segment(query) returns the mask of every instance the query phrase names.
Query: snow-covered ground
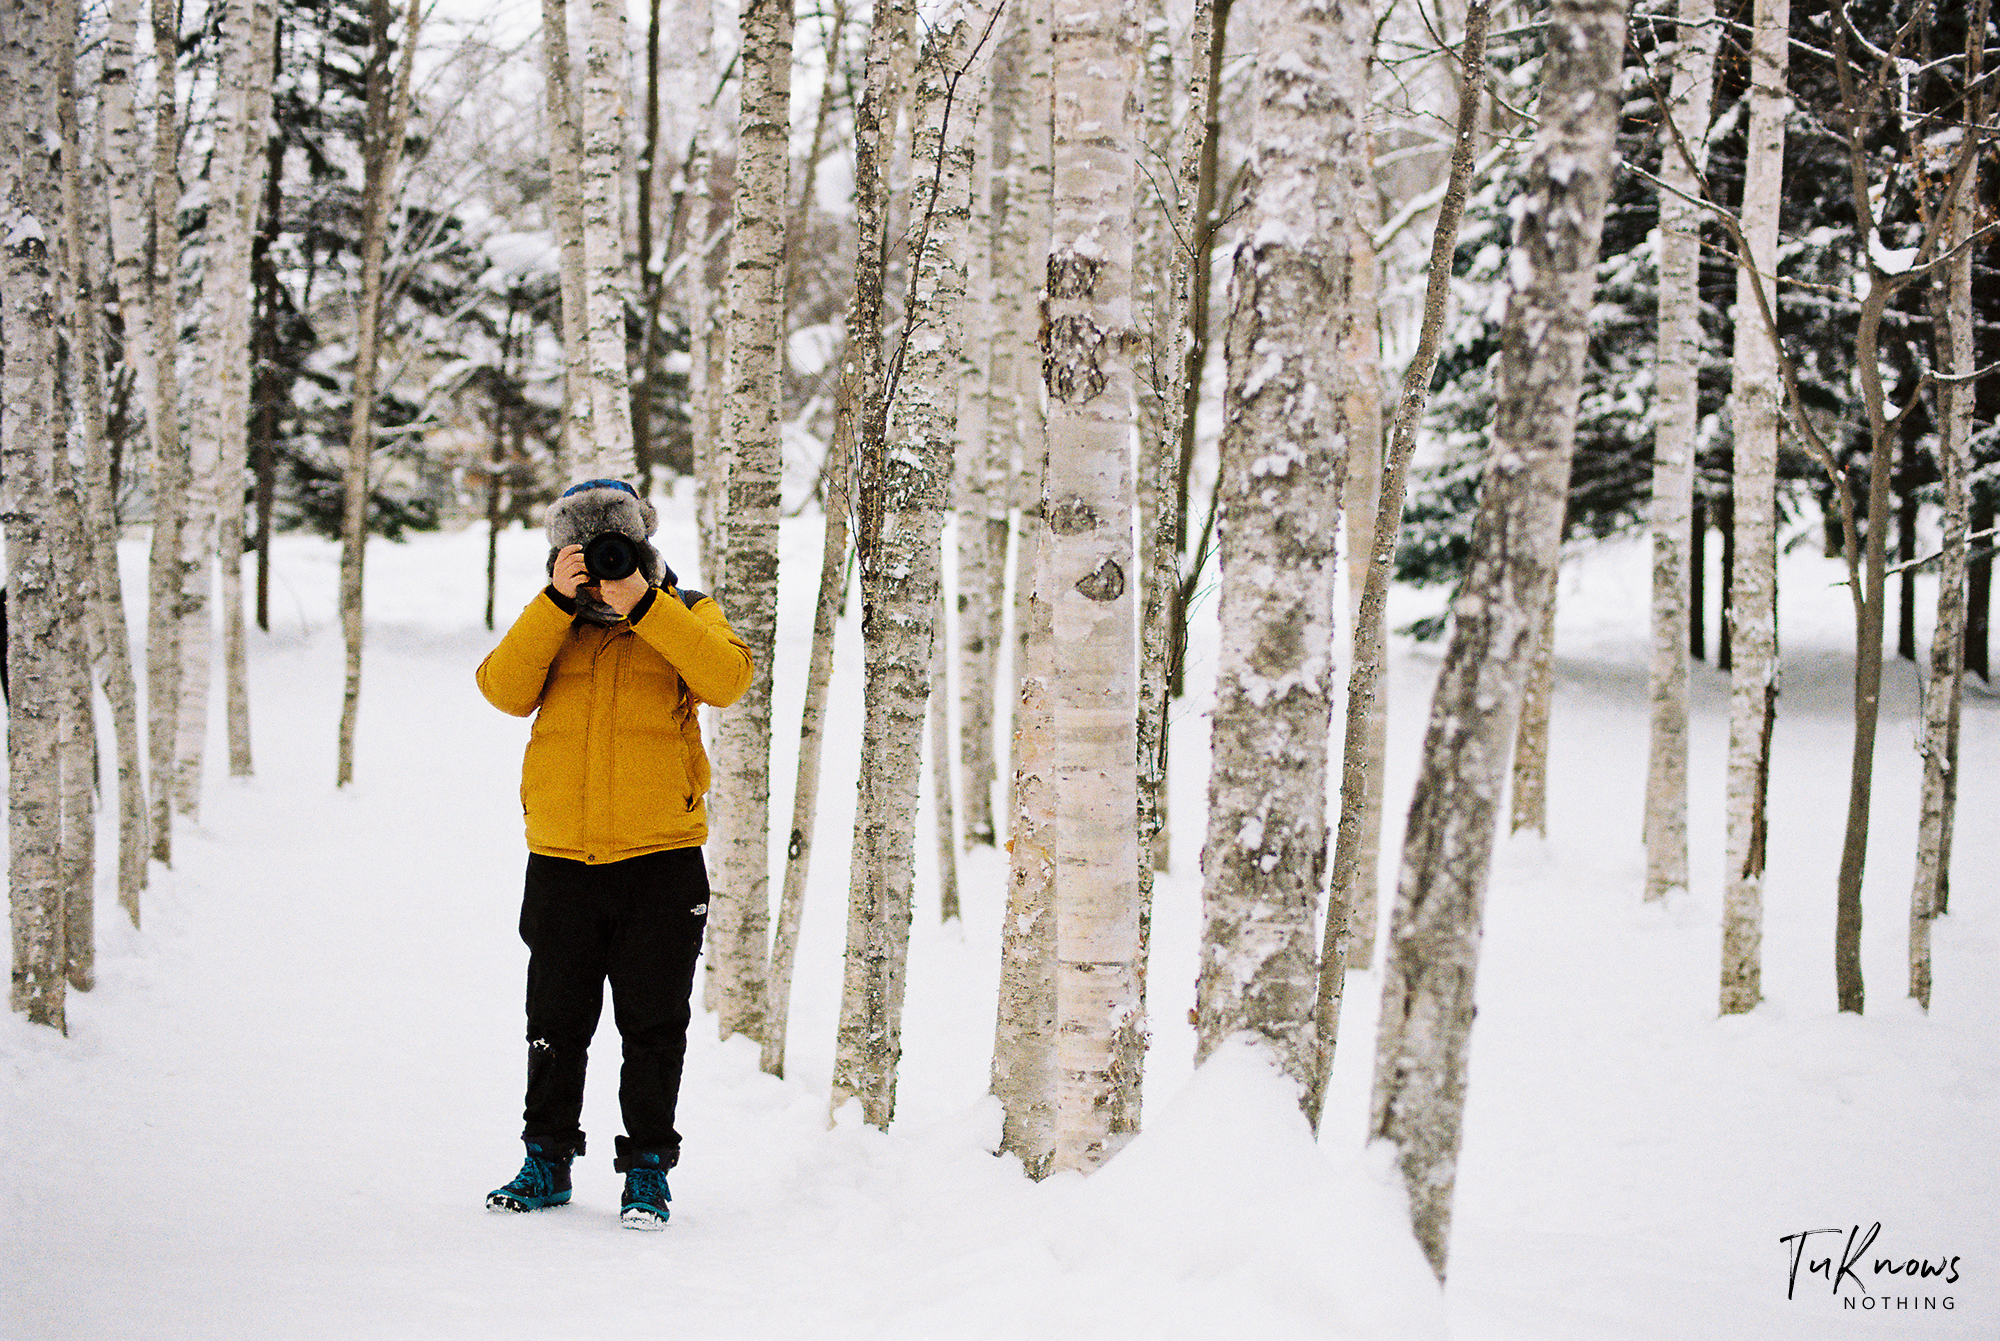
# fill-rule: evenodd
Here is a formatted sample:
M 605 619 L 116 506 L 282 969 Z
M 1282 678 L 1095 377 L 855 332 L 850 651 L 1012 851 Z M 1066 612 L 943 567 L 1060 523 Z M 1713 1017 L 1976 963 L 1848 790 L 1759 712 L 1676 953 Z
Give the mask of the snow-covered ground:
M 516 787 L 525 726 L 485 706 L 470 673 L 495 638 L 481 627 L 484 534 L 477 530 L 370 548 L 368 649 L 355 786 L 332 786 L 342 664 L 333 549 L 303 537 L 278 544 L 271 634 L 252 637 L 254 780 L 208 777 L 200 823 L 179 830 L 174 870 L 155 869 L 142 932 L 129 929 L 100 881 L 98 989 L 71 997 L 69 1038 L 5 1019 L 0 1334 L 8 1338 L 1028 1338 L 1458 1338 L 1462 1341 L 1999 1336 L 2000 925 L 1993 909 L 2000 715 L 1993 697 L 1967 696 L 1953 912 L 1936 927 L 1936 999 L 1927 1017 L 1904 998 L 1904 934 L 1916 809 L 1915 676 L 1893 665 L 1879 755 L 1864 948 L 1869 1014 L 1832 1010 L 1833 887 L 1847 786 L 1849 633 L 1837 566 L 1800 551 L 1787 560 L 1762 1007 L 1744 1018 L 1716 1018 L 1726 680 L 1697 669 L 1693 893 L 1665 908 L 1641 903 L 1646 556 L 1634 545 L 1602 549 L 1564 577 L 1548 837 L 1503 840 L 1489 900 L 1448 1289 L 1440 1297 L 1400 1217 L 1396 1180 L 1362 1143 L 1378 974 L 1353 974 L 1323 1138 L 1314 1145 L 1282 1087 L 1251 1054 L 1226 1053 L 1195 1078 L 1190 1035 L 1207 731 L 1202 688 L 1181 705 L 1173 761 L 1174 870 L 1157 888 L 1146 1131 L 1099 1175 L 1030 1185 L 995 1145 L 998 1110 L 986 1096 L 1005 858 L 980 850 L 962 861 L 963 924 L 938 925 L 933 871 L 920 878 L 897 1121 L 887 1134 L 827 1113 L 859 713 L 835 712 L 784 1082 L 759 1074 L 754 1049 L 697 1015 L 681 1112 L 687 1146 L 666 1234 L 628 1234 L 616 1222 L 614 1033 L 606 1022 L 584 1121 L 593 1138 L 571 1208 L 526 1217 L 485 1213 L 481 1198 L 518 1165 L 523 949 L 514 933 L 522 855 Z M 795 723 L 819 540 L 812 518 L 786 524 L 779 722 Z M 1400 647 L 1391 673 L 1391 819 L 1406 807 L 1437 651 Z M 1816 1229 L 1807 1258 L 1842 1257 L 1849 1226 L 1882 1229 L 1841 1296 L 1805 1266 L 1789 1299 L 1787 1235 Z M 502 546 L 502 621 L 540 586 L 540 535 L 515 530 Z M 1889 1258 L 1956 1259 L 1955 1282 L 1874 1273 Z M 835 701 L 858 701 L 858 637 L 845 627 Z M 669 507 L 662 548 L 692 569 L 685 508 Z M 780 725 L 774 813 L 788 814 L 792 727 Z M 1197 629 L 1195 683 L 1213 667 L 1213 625 Z M 142 579 L 143 544 L 125 549 L 129 590 Z M 1398 623 L 1435 597 L 1399 592 Z

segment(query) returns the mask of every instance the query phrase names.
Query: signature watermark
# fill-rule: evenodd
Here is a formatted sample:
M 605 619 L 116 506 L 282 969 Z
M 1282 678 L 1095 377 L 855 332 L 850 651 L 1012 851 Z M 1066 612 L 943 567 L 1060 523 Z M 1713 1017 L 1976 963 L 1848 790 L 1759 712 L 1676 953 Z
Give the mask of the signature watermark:
M 1780 1237 L 1788 1256 L 1787 1297 L 1795 1299 L 1803 1267 L 1807 1289 L 1817 1288 L 1814 1276 L 1824 1281 L 1831 1294 L 1840 1299 L 1844 1309 L 1873 1311 L 1954 1310 L 1955 1297 L 1938 1291 L 1961 1280 L 1960 1256 L 1940 1253 L 1936 1256 L 1874 1253 L 1883 1225 L 1877 1220 L 1865 1232 L 1858 1226 L 1803 1230 Z M 1823 1238 L 1844 1234 L 1846 1239 Z

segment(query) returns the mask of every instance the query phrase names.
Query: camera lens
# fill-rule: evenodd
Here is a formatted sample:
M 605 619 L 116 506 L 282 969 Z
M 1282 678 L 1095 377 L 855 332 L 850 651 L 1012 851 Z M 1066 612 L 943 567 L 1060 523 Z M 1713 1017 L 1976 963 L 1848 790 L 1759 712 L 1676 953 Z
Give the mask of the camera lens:
M 582 550 L 587 573 L 593 580 L 620 581 L 638 569 L 640 559 L 638 547 L 628 536 L 607 531 L 588 540 Z

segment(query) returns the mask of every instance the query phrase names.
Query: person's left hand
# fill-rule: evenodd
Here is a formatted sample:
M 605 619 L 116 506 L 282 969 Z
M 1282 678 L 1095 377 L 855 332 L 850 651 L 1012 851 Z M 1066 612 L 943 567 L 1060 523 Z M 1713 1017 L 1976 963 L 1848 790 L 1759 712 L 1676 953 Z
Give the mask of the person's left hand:
M 642 571 L 635 571 L 622 579 L 612 580 L 600 580 L 594 584 L 599 600 L 622 617 L 629 616 L 651 585 Z

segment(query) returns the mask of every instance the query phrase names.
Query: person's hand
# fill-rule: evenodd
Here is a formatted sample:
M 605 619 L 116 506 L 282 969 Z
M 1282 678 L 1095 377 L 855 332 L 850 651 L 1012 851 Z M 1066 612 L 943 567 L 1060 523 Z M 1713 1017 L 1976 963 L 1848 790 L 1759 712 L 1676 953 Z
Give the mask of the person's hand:
M 599 600 L 622 617 L 628 616 L 651 586 L 643 572 L 636 570 L 622 579 L 601 581 L 596 584 Z
M 576 600 L 577 590 L 589 580 L 581 545 L 570 545 L 562 548 L 557 554 L 552 573 L 552 584 L 558 593 L 568 600 Z

